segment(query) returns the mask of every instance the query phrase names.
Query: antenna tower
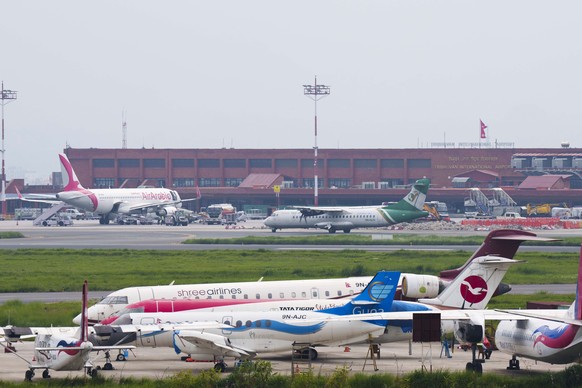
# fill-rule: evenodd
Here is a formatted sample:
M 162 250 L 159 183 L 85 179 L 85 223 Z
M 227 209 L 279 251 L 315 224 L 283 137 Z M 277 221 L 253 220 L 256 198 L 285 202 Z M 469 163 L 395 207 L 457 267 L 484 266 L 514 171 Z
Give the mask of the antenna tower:
M 125 114 L 125 110 L 122 110 L 122 149 L 126 149 L 127 147 L 127 126 Z

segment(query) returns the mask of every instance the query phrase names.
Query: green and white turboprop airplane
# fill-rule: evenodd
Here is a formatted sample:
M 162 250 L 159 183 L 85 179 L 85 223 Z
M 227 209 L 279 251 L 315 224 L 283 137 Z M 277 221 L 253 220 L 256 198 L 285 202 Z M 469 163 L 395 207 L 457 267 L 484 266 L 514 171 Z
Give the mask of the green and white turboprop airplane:
M 420 179 L 415 182 L 407 196 L 396 203 L 380 206 L 336 207 L 301 207 L 297 206 L 290 209 L 276 211 L 263 222 L 274 232 L 279 229 L 294 228 L 316 228 L 325 229 L 334 234 L 338 230 L 342 230 L 347 233 L 356 228 L 379 227 L 387 226 L 403 222 L 408 222 L 421 217 L 426 217 L 428 213 L 422 210 L 425 202 L 430 183 L 429 179 Z

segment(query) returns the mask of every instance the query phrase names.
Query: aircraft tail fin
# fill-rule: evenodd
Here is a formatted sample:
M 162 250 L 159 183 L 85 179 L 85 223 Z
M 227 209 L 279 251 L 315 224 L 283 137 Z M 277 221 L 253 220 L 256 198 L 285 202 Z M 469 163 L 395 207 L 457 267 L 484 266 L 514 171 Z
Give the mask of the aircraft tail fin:
M 66 154 L 63 153 L 58 155 L 60 160 L 62 176 L 64 188 L 64 191 L 74 191 L 84 189 L 84 188 L 79 181 L 73 168 Z
M 428 304 L 437 305 L 460 309 L 484 309 L 509 268 L 513 264 L 521 262 L 516 260 L 495 256 L 484 256 L 473 259 L 459 274 L 436 298 L 428 299 L 420 299 L 419 302 Z
M 413 211 L 417 211 L 425 213 L 424 216 L 429 214 L 423 210 L 423 208 L 429 188 L 430 183 L 429 179 L 424 178 L 416 181 L 413 185 L 410 192 L 403 199 L 396 203 L 385 206 L 384 208 L 394 210 Z
M 514 259 L 513 258 L 522 242 L 529 241 L 559 241 L 556 239 L 538 237 L 535 233 L 525 231 L 504 229 L 489 232 L 483 243 L 465 263 L 459 268 L 449 270 L 441 271 L 439 276 L 443 279 L 453 279 L 459 275 L 475 258 L 486 256 L 498 256 L 510 259 Z
M 387 312 L 391 310 L 400 276 L 400 272 L 388 271 L 380 271 L 374 277 L 363 291 L 348 303 L 342 306 L 319 310 L 320 312 L 339 315 L 361 314 L 379 312 Z

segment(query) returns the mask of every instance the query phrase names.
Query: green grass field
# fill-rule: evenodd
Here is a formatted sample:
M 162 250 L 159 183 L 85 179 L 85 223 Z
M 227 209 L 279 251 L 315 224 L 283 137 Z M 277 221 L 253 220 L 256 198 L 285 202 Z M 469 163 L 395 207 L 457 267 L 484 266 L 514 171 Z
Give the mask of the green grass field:
M 131 250 L 18 249 L 14 250 L 0 250 L 0 264 L 3 276 L 0 285 L 0 292 L 16 292 L 71 291 L 80 290 L 83 280 L 87 279 L 91 290 L 114 290 L 128 286 L 168 284 L 174 280 L 177 284 L 246 281 L 254 281 L 262 277 L 267 280 L 318 278 L 371 275 L 380 269 L 437 275 L 441 270 L 455 268 L 463 264 L 471 254 L 464 251 L 428 251 L 402 250 L 387 252 L 369 252 L 356 250 L 330 251 L 213 250 L 203 251 L 153 251 Z M 514 284 L 541 283 L 572 283 L 576 281 L 578 253 L 548 253 L 518 252 L 516 259 L 528 261 L 510 269 L 504 281 Z
M 283 236 L 279 235 L 263 236 L 249 236 L 238 238 L 196 238 L 183 241 L 184 244 L 223 244 L 246 245 L 252 244 L 299 245 L 404 245 L 411 246 L 434 245 L 472 245 L 479 246 L 484 240 L 484 236 L 453 236 L 431 235 L 405 234 L 393 234 L 390 239 L 373 239 L 371 235 L 335 234 L 321 234 L 319 235 L 295 236 Z M 523 245 L 533 245 L 580 246 L 580 238 L 567 237 L 555 242 L 527 242 Z

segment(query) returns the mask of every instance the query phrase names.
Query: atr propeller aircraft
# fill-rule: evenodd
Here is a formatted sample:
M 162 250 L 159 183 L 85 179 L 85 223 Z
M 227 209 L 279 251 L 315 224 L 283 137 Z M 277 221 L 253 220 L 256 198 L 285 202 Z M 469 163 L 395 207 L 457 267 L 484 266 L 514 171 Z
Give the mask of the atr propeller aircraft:
M 284 210 L 278 210 L 265 220 L 264 224 L 274 232 L 278 230 L 289 228 L 316 228 L 328 230 L 330 234 L 340 230 L 347 233 L 356 228 L 381 227 L 411 221 L 417 218 L 425 217 L 429 214 L 423 208 L 430 183 L 428 179 L 419 179 L 414 183 L 409 194 L 397 203 L 380 206 L 334 207 L 294 207 Z

